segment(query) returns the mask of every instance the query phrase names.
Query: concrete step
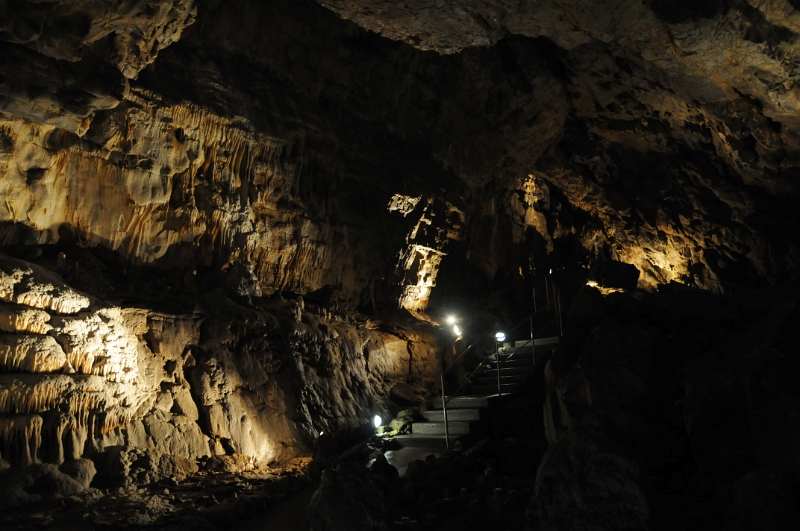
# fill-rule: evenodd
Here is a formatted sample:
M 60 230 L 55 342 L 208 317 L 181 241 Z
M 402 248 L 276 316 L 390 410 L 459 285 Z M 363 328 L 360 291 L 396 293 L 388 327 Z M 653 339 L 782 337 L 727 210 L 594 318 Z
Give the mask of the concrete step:
M 516 341 L 514 347 L 501 349 L 500 354 L 501 360 L 512 357 L 512 359 L 519 358 L 531 358 L 533 354 L 534 350 L 538 353 L 547 351 L 560 344 L 560 337 L 550 337 L 535 340 L 535 349 L 531 345 L 529 340 Z
M 501 360 L 501 370 L 508 368 L 533 367 L 533 361 L 530 357 L 526 358 L 517 358 L 516 356 L 510 360 Z M 493 361 L 486 365 L 491 369 L 496 367 L 496 362 Z
M 493 376 L 488 376 L 484 374 L 480 377 L 473 380 L 473 386 L 478 385 L 482 386 L 491 385 L 497 386 L 497 380 L 496 371 L 492 371 Z M 516 383 L 520 384 L 524 383 L 528 378 L 524 375 L 503 375 L 501 368 L 500 385 L 505 384 Z
M 505 367 L 503 363 L 501 363 L 500 373 L 501 377 L 516 375 L 529 375 L 534 373 L 535 369 L 532 363 L 524 366 L 516 367 Z M 490 368 L 481 373 L 481 377 L 486 377 L 491 376 L 496 378 L 497 368 Z
M 524 348 L 516 349 L 511 348 L 507 349 L 503 349 L 499 352 L 501 361 L 510 357 L 514 358 L 521 357 L 526 357 L 530 358 L 532 354 L 532 350 L 528 348 Z M 488 356 L 492 360 L 494 360 L 496 356 L 494 353 Z
M 490 402 L 486 396 L 474 396 L 466 395 L 450 398 L 447 403 L 447 407 L 448 411 L 453 409 L 487 408 Z M 431 399 L 428 403 L 428 410 L 442 410 L 442 402 L 441 397 L 437 399 Z
M 473 422 L 481 420 L 480 410 L 476 409 L 450 409 L 448 403 L 448 412 L 447 410 L 448 423 L 456 421 Z M 444 422 L 444 414 L 443 410 L 437 410 L 433 411 L 427 411 L 424 415 L 425 420 L 429 422 Z
M 542 347 L 553 347 L 560 344 L 560 336 L 552 336 L 554 337 L 538 338 L 534 340 L 534 344 L 537 348 L 541 346 Z M 521 347 L 526 344 L 530 345 L 529 340 L 520 340 L 515 342 L 515 347 Z
M 393 440 L 397 440 L 401 445 L 402 447 L 421 448 L 429 448 L 442 449 L 446 448 L 446 443 L 444 435 L 405 434 L 392 437 Z M 455 437 L 451 435 L 450 438 L 451 444 Z
M 412 433 L 416 435 L 445 435 L 445 422 L 414 422 L 412 425 Z M 448 421 L 449 436 L 456 436 L 467 435 L 471 433 L 470 426 L 471 422 L 452 422 Z
M 470 389 L 471 393 L 478 395 L 482 395 L 497 394 L 498 388 L 496 384 L 492 385 L 473 385 Z M 500 390 L 502 394 L 514 393 L 519 391 L 520 385 L 517 383 L 502 384 L 501 382 Z

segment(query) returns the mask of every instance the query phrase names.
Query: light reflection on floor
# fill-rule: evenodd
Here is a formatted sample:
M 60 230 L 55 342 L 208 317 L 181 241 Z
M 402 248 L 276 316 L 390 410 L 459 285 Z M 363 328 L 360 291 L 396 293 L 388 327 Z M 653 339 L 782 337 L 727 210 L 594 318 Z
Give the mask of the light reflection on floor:
M 444 448 L 418 447 L 404 447 L 397 450 L 393 450 L 387 451 L 384 455 L 389 463 L 397 468 L 400 476 L 404 476 L 409 464 L 416 460 L 425 460 L 428 456 L 432 454 L 438 457 L 444 452 Z M 374 459 L 367 463 L 367 467 L 371 467 Z

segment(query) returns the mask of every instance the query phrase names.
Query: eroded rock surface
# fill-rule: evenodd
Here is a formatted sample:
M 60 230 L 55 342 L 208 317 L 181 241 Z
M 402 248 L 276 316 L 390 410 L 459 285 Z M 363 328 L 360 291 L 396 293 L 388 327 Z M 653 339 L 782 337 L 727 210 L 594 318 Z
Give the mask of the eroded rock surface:
M 532 38 L 569 93 L 569 117 L 554 151 L 536 161 L 529 150 L 516 151 L 528 164 L 501 198 L 511 216 L 526 217 L 513 198 L 526 192 L 526 172 L 550 184 L 559 197 L 545 210 L 549 228 L 528 221 L 550 248 L 552 239 L 561 240 L 560 252 L 567 250 L 570 231 L 576 231 L 584 248 L 638 266 L 643 287 L 676 279 L 719 290 L 718 280 L 740 283 L 758 273 L 775 281 L 792 277 L 797 261 L 795 222 L 788 213 L 786 197 L 797 197 L 798 106 L 792 57 L 797 57 L 797 24 L 800 14 L 792 1 L 677 2 L 673 1 L 571 2 L 556 0 L 521 2 L 474 0 L 447 2 L 418 1 L 391 3 L 369 0 L 319 1 L 347 19 L 387 37 L 448 55 L 478 46 L 519 42 L 518 35 Z M 548 260 L 540 256 L 540 270 L 548 269 Z
M 67 285 L 55 274 L 26 261 L 0 256 L 4 278 L 25 280 L 10 284 L 6 298 L 18 304 L 0 303 L 7 317 L 0 341 L 0 455 L 6 464 L 9 494 L 2 503 L 12 505 L 34 501 L 40 495 L 73 495 L 89 485 L 95 470 L 76 483 L 61 473 L 90 458 L 101 472 L 100 483 L 127 488 L 197 471 L 197 459 L 217 455 L 239 455 L 266 465 L 309 451 L 320 432 L 361 424 L 376 413 L 385 414 L 386 402 L 396 382 L 410 383 L 423 394 L 441 367 L 438 341 L 427 326 L 410 319 L 383 330 L 319 307 L 307 307 L 300 296 L 294 300 L 258 298 L 258 306 L 237 304 L 219 290 L 199 299 L 194 314 L 167 314 L 143 308 L 114 306 L 88 297 Z M 53 492 L 41 494 L 40 482 L 57 485 Z M 77 304 L 69 305 L 58 297 L 66 296 Z
M 98 0 L 39 2 L 32 0 L 7 0 L 0 4 L 0 45 L 4 58 L 0 88 L 0 110 L 18 116 L 54 124 L 72 133 L 84 134 L 95 111 L 117 106 L 127 90 L 127 79 L 134 79 L 142 69 L 155 60 L 159 51 L 179 39 L 184 28 L 193 23 L 197 11 L 193 0 L 170 0 L 146 3 L 123 0 L 104 1 Z
M 776 529 L 789 529 L 800 513 L 790 486 L 796 480 L 797 452 L 787 450 L 796 436 L 797 395 L 781 380 L 765 384 L 762 375 L 781 365 L 786 374 L 796 374 L 795 341 L 784 334 L 787 326 L 796 319 L 796 295 L 778 299 L 744 292 L 735 297 L 717 297 L 695 290 L 663 290 L 653 295 L 616 293 L 604 297 L 594 288 L 586 288 L 574 298 L 568 318 L 571 339 L 557 349 L 545 367 L 544 425 L 549 446 L 536 475 L 536 488 L 529 507 L 529 520 L 544 529 L 645 529 L 658 526 L 676 526 L 694 529 L 724 527 L 756 530 L 767 522 Z M 779 416 L 784 420 L 775 424 L 765 420 Z M 772 501 L 765 500 L 764 492 L 773 492 Z

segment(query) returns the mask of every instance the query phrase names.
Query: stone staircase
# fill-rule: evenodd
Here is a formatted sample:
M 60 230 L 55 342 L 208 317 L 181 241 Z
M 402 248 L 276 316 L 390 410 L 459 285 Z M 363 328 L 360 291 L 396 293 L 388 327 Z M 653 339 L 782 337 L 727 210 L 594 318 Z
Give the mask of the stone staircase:
M 531 348 L 530 341 L 517 341 L 513 347 L 499 349 L 499 361 L 494 354 L 480 373 L 474 377 L 467 394 L 447 398 L 447 426 L 446 428 L 441 396 L 430 400 L 420 406 L 420 417 L 425 420 L 414 421 L 411 426 L 411 433 L 394 437 L 404 446 L 422 446 L 445 449 L 446 443 L 446 433 L 448 433 L 451 446 L 455 440 L 472 436 L 477 437 L 488 435 L 490 428 L 490 407 L 509 396 L 518 393 L 527 380 L 538 369 L 545 353 L 560 343 L 560 337 L 549 337 L 535 340 L 535 348 Z M 500 382 L 498 393 L 498 370 Z

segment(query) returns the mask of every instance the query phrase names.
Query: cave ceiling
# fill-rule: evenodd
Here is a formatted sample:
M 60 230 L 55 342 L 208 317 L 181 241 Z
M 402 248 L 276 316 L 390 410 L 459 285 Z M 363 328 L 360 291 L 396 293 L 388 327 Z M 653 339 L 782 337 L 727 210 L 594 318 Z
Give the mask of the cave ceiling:
M 720 281 L 748 284 L 785 282 L 796 277 L 798 229 L 793 206 L 798 194 L 797 41 L 800 13 L 790 1 L 429 1 L 383 2 L 375 0 L 276 2 L 193 0 L 150 2 L 80 0 L 56 2 L 2 1 L 0 108 L 0 162 L 4 169 L 3 239 L 6 244 L 59 242 L 67 232 L 93 246 L 107 247 L 134 263 L 174 267 L 194 265 L 224 268 L 240 261 L 263 288 L 306 293 L 332 285 L 363 305 L 366 291 L 390 284 L 407 307 L 425 306 L 440 266 L 457 275 L 477 274 L 490 284 L 497 275 L 531 277 L 555 267 L 610 258 L 634 264 L 642 271 L 640 286 L 649 288 L 674 280 L 716 290 Z
M 702 271 L 704 277 L 740 281 L 753 276 L 784 280 L 796 263 L 796 221 L 789 212 L 797 194 L 797 26 L 800 15 L 795 2 L 746 0 L 685 2 L 680 0 L 630 1 L 413 1 L 400 3 L 365 0 L 319 2 L 345 18 L 389 38 L 443 54 L 457 54 L 474 47 L 498 46 L 501 50 L 522 41 L 530 44 L 565 88 L 567 115 L 561 132 L 544 157 L 524 149 L 513 154 L 537 176 L 556 186 L 570 204 L 600 220 L 602 229 L 583 227 L 584 248 L 599 243 L 613 248 L 620 258 L 644 269 L 644 284 L 675 279 L 684 281 Z M 556 99 L 536 90 L 536 98 Z

